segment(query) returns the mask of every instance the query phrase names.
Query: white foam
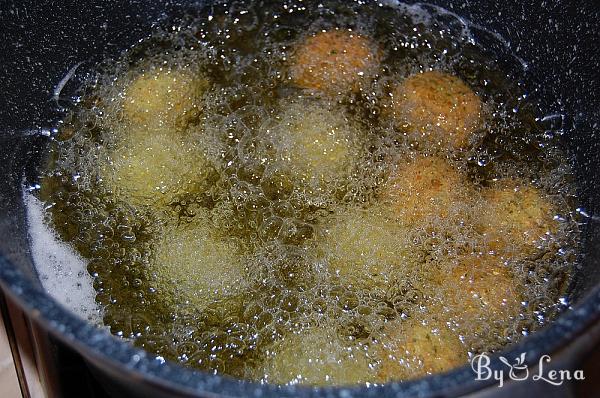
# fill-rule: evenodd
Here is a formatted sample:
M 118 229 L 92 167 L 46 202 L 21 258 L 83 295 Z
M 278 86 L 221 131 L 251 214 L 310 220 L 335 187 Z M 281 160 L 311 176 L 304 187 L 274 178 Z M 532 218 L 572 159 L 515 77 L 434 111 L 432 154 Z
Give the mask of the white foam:
M 45 222 L 45 211 L 44 204 L 32 194 L 24 191 L 24 200 L 27 210 L 28 230 L 33 260 L 43 287 L 49 294 L 61 304 L 83 319 L 99 325 L 102 323 L 102 310 L 95 301 L 95 292 L 92 278 L 87 271 L 87 263 L 70 246 L 59 239 L 56 234 Z

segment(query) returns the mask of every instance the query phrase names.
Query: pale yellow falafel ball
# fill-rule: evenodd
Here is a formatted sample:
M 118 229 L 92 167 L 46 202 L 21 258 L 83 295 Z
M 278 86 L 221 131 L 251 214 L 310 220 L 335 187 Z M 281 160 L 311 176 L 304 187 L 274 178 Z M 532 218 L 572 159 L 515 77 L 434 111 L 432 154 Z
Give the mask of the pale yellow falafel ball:
M 292 59 L 293 64 L 290 68 L 291 77 L 295 84 L 304 88 L 319 90 L 333 94 L 358 89 L 361 81 L 372 74 L 379 64 L 380 56 L 380 49 L 369 39 L 351 31 L 335 30 L 322 31 L 308 37 L 298 46 Z
M 449 328 L 443 323 L 430 318 L 424 321 L 419 319 L 410 318 L 405 320 L 399 319 L 388 322 L 384 328 L 382 337 L 377 346 L 380 361 L 377 368 L 379 381 L 384 382 L 396 380 L 406 380 L 443 372 L 467 363 L 467 349 L 461 342 L 458 334 Z
M 367 209 L 352 209 L 345 213 L 332 217 L 323 228 L 323 238 L 320 246 L 325 255 L 329 272 L 334 279 L 345 288 L 364 289 L 373 292 L 386 292 L 389 287 L 400 280 L 413 279 L 418 272 L 416 265 L 418 252 L 412 250 L 411 229 L 399 222 L 383 208 L 372 207 Z
M 467 84 L 457 77 L 438 71 L 432 71 L 413 75 L 406 79 L 394 89 L 388 111 L 393 116 L 395 125 L 403 130 L 413 139 L 427 146 L 439 146 L 443 149 L 459 149 L 465 147 L 474 131 L 480 126 L 482 107 L 480 99 Z
M 274 146 L 274 168 L 285 172 L 290 175 L 293 181 L 305 191 L 315 194 L 331 191 L 337 187 L 341 187 L 353 171 L 354 166 L 361 155 L 361 134 L 360 130 L 339 107 L 324 101 L 318 101 L 307 99 L 301 99 L 294 101 L 286 101 L 281 104 L 283 112 L 279 117 L 277 123 L 266 131 L 267 140 Z
M 276 343 L 269 351 L 269 355 L 263 370 L 263 377 L 266 382 L 277 384 L 304 384 L 317 386 L 358 384 L 373 380 L 375 375 L 370 365 L 371 361 L 369 357 L 365 346 L 354 342 L 342 340 L 336 333 L 335 328 L 328 326 L 321 326 L 308 329 L 295 334 L 289 334 Z
M 165 67 L 152 67 L 140 74 L 124 89 L 123 112 L 125 118 L 135 128 L 152 129 L 166 129 L 183 130 L 195 118 L 199 116 L 202 107 L 201 100 L 202 95 L 209 87 L 209 81 L 194 70 L 182 68 L 178 69 L 172 69 Z
M 181 310 L 197 311 L 214 301 L 239 291 L 245 277 L 245 268 L 243 260 L 243 247 L 233 239 L 220 236 L 210 221 L 208 210 L 199 210 L 192 222 L 175 225 L 167 225 L 161 233 L 155 246 L 152 259 L 147 269 L 154 286 L 164 303 L 175 306 Z
M 131 132 L 109 156 L 108 160 L 101 168 L 101 175 L 106 186 L 113 190 L 116 195 L 134 206 L 145 207 L 149 206 L 157 210 L 168 204 L 179 195 L 202 192 L 209 188 L 212 177 L 214 178 L 215 169 L 198 144 L 179 137 L 173 137 L 163 134 L 156 134 L 143 132 Z
M 542 242 L 558 231 L 558 221 L 554 218 L 555 208 L 539 189 L 517 180 L 503 179 L 484 191 L 484 198 L 487 204 L 486 209 L 479 219 L 478 228 L 484 236 L 486 248 L 491 251 L 503 256 L 517 258 L 531 254 Z
M 381 193 L 382 202 L 393 208 L 398 218 L 405 224 L 413 226 L 422 224 L 433 219 L 443 219 L 449 216 L 456 205 L 467 201 L 471 192 L 464 176 L 454 167 L 444 159 L 438 157 L 420 155 L 406 163 L 399 163 L 389 176 L 388 180 Z

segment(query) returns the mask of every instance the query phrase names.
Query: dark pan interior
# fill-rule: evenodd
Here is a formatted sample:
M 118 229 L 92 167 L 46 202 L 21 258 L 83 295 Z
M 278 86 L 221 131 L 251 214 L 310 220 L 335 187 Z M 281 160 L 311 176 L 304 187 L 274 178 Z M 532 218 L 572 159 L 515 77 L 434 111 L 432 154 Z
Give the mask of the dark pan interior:
M 313 395 L 340 396 L 343 390 L 264 387 L 186 370 L 172 364 L 160 365 L 145 354 L 80 321 L 49 299 L 41 290 L 30 256 L 20 188 L 23 181 L 34 181 L 37 167 L 42 159 L 50 130 L 60 116 L 60 109 L 52 98 L 54 88 L 70 68 L 82 61 L 81 69 L 65 88 L 66 92 L 75 89 L 95 63 L 108 56 L 115 57 L 125 48 L 146 36 L 154 23 L 178 12 L 184 6 L 177 2 L 161 0 L 103 0 L 47 2 L 7 0 L 0 4 L 0 20 L 3 38 L 0 42 L 0 124 L 0 180 L 3 184 L 0 193 L 0 280 L 5 291 L 24 305 L 32 316 L 92 360 L 102 373 L 114 380 L 135 376 L 135 382 L 147 388 L 159 386 L 164 393 L 178 385 L 188 391 L 216 391 L 233 396 L 249 394 L 258 390 L 274 396 Z M 530 352 L 532 361 L 543 352 L 553 352 L 581 333 L 600 317 L 600 158 L 599 122 L 600 118 L 600 100 L 597 88 L 600 83 L 600 30 L 597 25 L 600 15 L 596 0 L 566 1 L 522 0 L 517 2 L 495 1 L 451 1 L 437 0 L 432 2 L 449 9 L 469 20 L 498 33 L 508 41 L 512 50 L 529 63 L 528 76 L 539 90 L 535 93 L 546 112 L 565 116 L 557 119 L 564 131 L 564 143 L 575 159 L 579 200 L 586 216 L 581 216 L 584 248 L 571 290 L 578 311 L 568 311 L 552 326 L 526 339 L 517 347 L 510 348 L 509 352 Z M 468 391 L 483 386 L 474 382 L 470 369 L 465 368 L 447 374 L 407 383 L 390 385 L 371 390 L 349 389 L 358 396 L 394 396 L 400 392 L 417 392 L 426 395 L 442 391 Z M 203 3 L 186 3 L 184 7 L 200 7 Z M 487 40 L 483 33 L 479 40 Z

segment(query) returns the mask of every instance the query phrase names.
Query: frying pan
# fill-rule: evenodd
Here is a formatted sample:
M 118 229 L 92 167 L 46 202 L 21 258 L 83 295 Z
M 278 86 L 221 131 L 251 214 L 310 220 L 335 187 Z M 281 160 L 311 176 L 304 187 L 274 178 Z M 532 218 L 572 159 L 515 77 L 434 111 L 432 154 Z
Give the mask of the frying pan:
M 160 363 L 151 355 L 77 318 L 43 291 L 31 259 L 21 187 L 34 180 L 54 125 L 62 113 L 60 101 L 52 98 L 57 84 L 73 66 L 83 61 L 82 71 L 107 57 L 116 57 L 120 52 L 148 34 L 154 24 L 185 8 L 202 8 L 207 2 L 152 0 L 109 0 L 65 1 L 5 0 L 0 5 L 0 89 L 0 184 L 0 285 L 4 294 L 19 305 L 30 320 L 80 354 L 104 386 L 116 396 L 189 396 L 212 397 L 254 396 L 275 397 L 385 397 L 408 396 L 435 397 L 464 395 L 481 396 L 505 395 L 522 396 L 538 391 L 551 396 L 579 396 L 587 386 L 572 381 L 556 387 L 546 383 L 509 382 L 500 390 L 495 380 L 476 380 L 472 369 L 467 366 L 442 374 L 402 383 L 390 383 L 379 387 L 321 388 L 267 386 L 191 370 L 170 362 Z M 465 20 L 502 36 L 513 52 L 527 62 L 529 87 L 535 87 L 535 94 L 561 132 L 567 153 L 573 155 L 581 217 L 582 247 L 570 292 L 573 305 L 549 325 L 500 353 L 509 359 L 525 352 L 527 365 L 535 366 L 543 354 L 550 354 L 555 368 L 572 369 L 583 366 L 588 381 L 599 376 L 598 358 L 600 335 L 600 105 L 598 90 L 600 65 L 600 8 L 595 0 L 568 1 L 520 0 L 453 1 L 433 0 L 432 2 L 462 16 Z M 63 89 L 74 90 L 81 81 L 76 73 Z M 495 355 L 490 368 L 500 370 L 504 366 Z

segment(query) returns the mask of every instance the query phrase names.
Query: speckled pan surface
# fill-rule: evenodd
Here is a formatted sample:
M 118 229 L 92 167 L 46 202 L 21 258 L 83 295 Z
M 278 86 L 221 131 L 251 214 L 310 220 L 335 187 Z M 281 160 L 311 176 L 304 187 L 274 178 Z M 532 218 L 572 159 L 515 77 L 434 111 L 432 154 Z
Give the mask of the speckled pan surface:
M 472 370 L 467 367 L 444 374 L 399 384 L 394 383 L 374 388 L 321 388 L 264 386 L 189 370 L 172 363 L 160 363 L 151 356 L 74 317 L 41 290 L 29 253 L 21 190 L 22 182 L 32 180 L 48 140 L 44 129 L 51 127 L 60 113 L 50 100 L 56 84 L 73 65 L 84 60 L 83 71 L 106 56 L 115 56 L 123 49 L 145 36 L 154 23 L 164 20 L 188 7 L 204 7 L 206 3 L 139 0 L 117 1 L 68 1 L 57 4 L 10 0 L 0 5 L 0 18 L 4 39 L 0 43 L 0 86 L 4 94 L 0 97 L 0 180 L 3 184 L 0 195 L 0 282 L 4 290 L 26 308 L 28 314 L 93 362 L 97 374 L 114 390 L 142 396 L 210 396 L 335 397 L 452 396 L 489 386 L 493 381 L 475 382 Z M 597 138 L 600 102 L 596 89 L 599 83 L 600 55 L 597 47 L 600 37 L 597 23 L 600 12 L 594 0 L 585 2 L 526 0 L 514 3 L 501 1 L 433 1 L 477 24 L 498 33 L 508 41 L 512 49 L 528 63 L 529 74 L 542 83 L 536 95 L 544 101 L 546 109 L 562 116 L 566 149 L 575 154 L 579 193 L 586 215 L 583 226 L 585 248 L 573 286 L 574 309 L 564 313 L 550 326 L 526 338 L 502 354 L 510 358 L 526 351 L 528 364 L 537 363 L 541 354 L 578 355 L 591 342 L 579 338 L 600 322 L 600 224 L 597 220 L 600 213 L 600 142 Z M 504 366 L 495 358 L 491 368 Z M 68 84 L 77 85 L 77 79 Z

